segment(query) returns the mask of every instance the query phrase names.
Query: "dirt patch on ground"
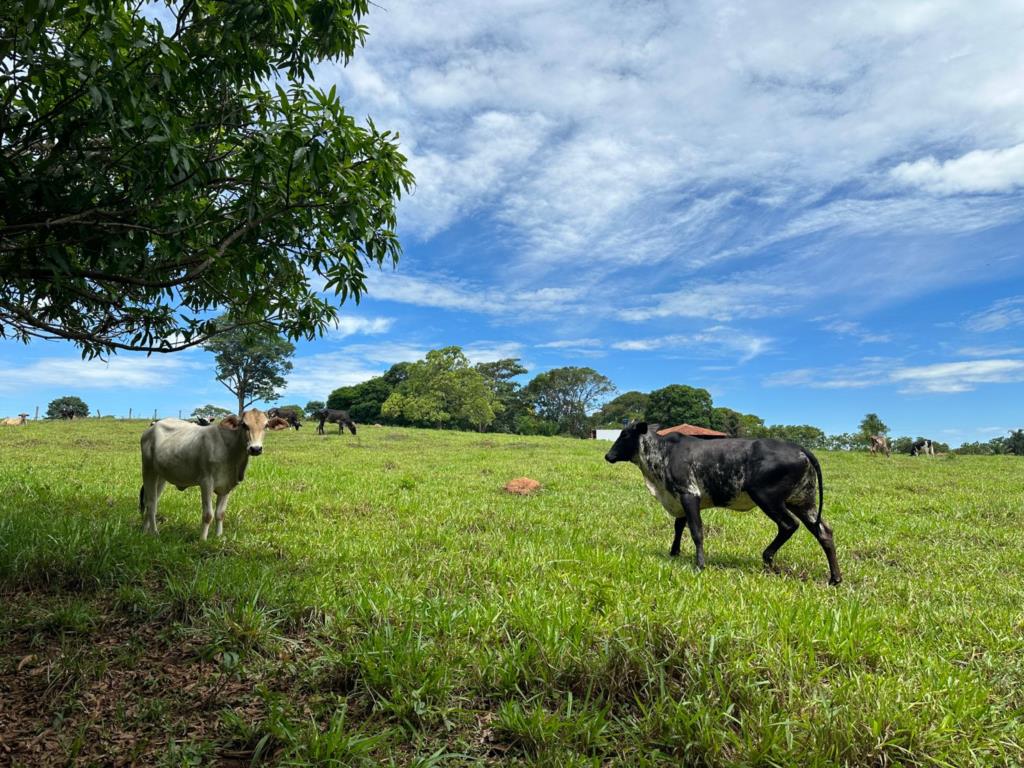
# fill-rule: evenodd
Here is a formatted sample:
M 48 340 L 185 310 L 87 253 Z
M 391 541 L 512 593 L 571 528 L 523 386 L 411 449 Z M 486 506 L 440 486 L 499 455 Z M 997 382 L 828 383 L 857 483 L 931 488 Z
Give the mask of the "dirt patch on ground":
M 508 493 L 525 496 L 530 495 L 540 490 L 543 486 L 537 481 L 527 477 L 520 477 L 511 480 L 505 484 L 504 489 Z

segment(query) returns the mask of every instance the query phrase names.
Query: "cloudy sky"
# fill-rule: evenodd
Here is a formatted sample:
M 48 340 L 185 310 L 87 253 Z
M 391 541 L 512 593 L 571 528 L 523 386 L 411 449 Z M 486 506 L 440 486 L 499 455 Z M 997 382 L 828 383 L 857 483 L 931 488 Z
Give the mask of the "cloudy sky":
M 954 443 L 991 437 L 1024 423 L 1024 7 L 1021 2 L 699 2 L 531 0 L 421 2 L 380 0 L 368 17 L 369 43 L 349 66 L 324 65 L 318 83 L 337 83 L 353 115 L 396 130 L 419 183 L 399 211 L 405 253 L 397 270 L 372 274 L 368 299 L 344 310 L 344 324 L 328 338 L 300 346 L 286 399 L 303 403 L 442 345 L 461 344 L 475 360 L 519 356 L 533 373 L 561 365 L 592 365 L 624 391 L 682 383 L 709 388 L 717 404 L 756 413 L 771 423 L 812 423 L 830 432 L 853 431 L 864 412 L 876 410 L 897 434 L 926 435 Z M 0 344 L 0 411 L 11 414 L 72 392 L 106 413 L 186 411 L 205 402 L 231 403 L 202 351 L 155 359 L 122 354 L 108 364 L 82 362 L 70 346 Z

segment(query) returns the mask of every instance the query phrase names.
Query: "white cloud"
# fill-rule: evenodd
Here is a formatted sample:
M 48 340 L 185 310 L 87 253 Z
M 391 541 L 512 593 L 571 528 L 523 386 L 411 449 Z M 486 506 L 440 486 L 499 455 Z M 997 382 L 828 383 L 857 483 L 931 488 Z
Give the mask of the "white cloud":
M 1013 326 L 1024 325 L 1024 296 L 1016 296 L 1003 299 L 996 302 L 989 308 L 968 318 L 966 326 L 969 330 L 977 332 L 994 332 Z
M 973 390 L 980 384 L 1024 382 L 1024 360 L 999 359 L 956 362 L 910 367 L 897 370 L 892 373 L 891 379 L 904 385 L 903 392 L 955 393 Z
M 606 343 L 600 339 L 594 338 L 581 338 L 579 339 L 567 339 L 548 342 L 535 345 L 537 348 L 546 349 L 588 349 L 602 346 Z
M 755 318 L 785 313 L 807 290 L 797 285 L 780 285 L 758 282 L 755 276 L 748 281 L 741 279 L 730 279 L 721 283 L 695 284 L 674 292 L 653 294 L 646 298 L 641 305 L 621 311 L 622 319 L 634 322 L 640 322 L 659 317 L 684 317 L 726 320 L 740 317 Z
M 371 318 L 348 314 L 344 314 L 339 317 L 331 335 L 340 338 L 358 334 L 369 335 L 375 335 L 387 333 L 394 324 L 394 318 L 378 317 Z
M 370 294 L 376 299 L 449 310 L 470 311 L 482 314 L 517 318 L 526 321 L 567 311 L 584 311 L 578 302 L 587 295 L 583 286 L 545 285 L 529 290 L 511 290 L 507 288 L 492 288 L 460 279 L 441 276 L 430 279 L 407 274 L 382 272 L 371 274 L 367 281 Z
M 974 346 L 958 349 L 957 354 L 970 357 L 1007 357 L 1019 355 L 1024 355 L 1024 347 L 990 346 Z
M 804 386 L 813 388 L 832 389 L 862 388 L 885 385 L 897 385 L 903 394 L 928 393 L 958 393 L 971 391 L 984 384 L 1004 384 L 1024 381 L 1024 360 L 996 359 L 949 362 L 918 366 L 907 366 L 898 360 L 883 358 L 866 358 L 857 366 L 842 366 L 832 369 L 817 369 L 805 368 L 773 374 L 764 380 L 765 386 Z
M 584 253 L 592 262 L 645 263 L 672 258 L 702 262 L 724 249 L 739 225 L 731 205 L 739 198 L 785 213 L 765 229 L 783 232 L 791 217 L 843 184 L 856 205 L 801 223 L 804 228 L 842 214 L 852 229 L 885 227 L 889 231 L 979 223 L 1007 212 L 979 207 L 969 219 L 936 217 L 926 204 L 902 206 L 906 215 L 877 216 L 878 194 L 892 194 L 891 175 L 878 172 L 896 157 L 922 157 L 941 146 L 962 147 L 962 156 L 931 167 L 926 158 L 899 167 L 918 182 L 1001 190 L 1012 184 L 1024 135 L 1024 57 L 1017 40 L 1024 10 L 1013 0 L 993 0 L 982 15 L 966 0 L 924 4 L 910 0 L 823 10 L 807 3 L 733 5 L 701 0 L 682 7 L 657 2 L 624 9 L 613 2 L 453 1 L 424 15 L 419 3 L 397 0 L 369 16 L 370 42 L 349 67 L 325 67 L 321 80 L 342 79 L 356 113 L 372 113 L 380 124 L 397 127 L 418 178 L 418 192 L 403 203 L 402 226 L 425 238 L 469 216 L 492 215 L 506 226 L 503 234 L 525 246 L 520 252 L 530 263 L 570 263 Z M 920 190 L 913 184 L 898 191 L 903 198 Z
M 871 332 L 867 330 L 857 322 L 851 321 L 838 320 L 829 323 L 824 326 L 825 329 L 841 336 L 848 336 L 857 339 L 861 344 L 870 343 L 884 343 L 892 341 L 892 337 L 888 334 L 880 334 Z
M 0 389 L 9 390 L 48 386 L 65 385 L 70 389 L 86 391 L 98 389 L 135 389 L 164 388 L 174 383 L 187 373 L 207 366 L 184 353 L 177 353 L 172 356 L 139 356 L 119 355 L 107 361 L 72 358 L 43 358 L 23 366 L 9 360 L 0 367 Z M 209 373 L 213 379 L 212 365 Z
M 765 378 L 764 385 L 769 387 L 782 386 L 803 386 L 822 389 L 857 389 L 881 385 L 890 381 L 892 371 L 900 362 L 889 358 L 872 357 L 862 359 L 858 365 L 844 365 L 829 369 L 802 368 L 773 374 Z
M 1010 148 L 989 150 L 975 150 L 958 157 L 941 162 L 930 156 L 914 162 L 903 162 L 891 171 L 892 177 L 899 183 L 920 187 L 930 192 L 941 194 L 972 193 L 1005 193 L 1024 185 L 1024 142 Z
M 673 334 L 659 337 L 619 341 L 611 344 L 614 349 L 626 351 L 679 350 L 685 354 L 696 354 L 715 357 L 738 354 L 740 362 L 746 362 L 770 349 L 773 340 L 763 337 L 747 334 L 725 326 L 714 326 L 703 331 L 688 335 Z

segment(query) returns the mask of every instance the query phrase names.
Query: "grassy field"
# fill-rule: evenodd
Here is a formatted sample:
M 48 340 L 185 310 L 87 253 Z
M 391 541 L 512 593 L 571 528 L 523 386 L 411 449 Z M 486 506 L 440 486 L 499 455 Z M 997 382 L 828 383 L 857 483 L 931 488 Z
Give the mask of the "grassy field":
M 759 555 L 776 530 L 760 512 L 705 511 L 708 570 L 695 574 L 687 538 L 682 559 L 667 558 L 672 526 L 631 464 L 606 465 L 607 443 L 364 427 L 358 437 L 274 432 L 230 501 L 223 539 L 201 543 L 199 490 L 165 492 L 158 539 L 140 534 L 138 438 L 146 423 L 93 421 L 0 429 L 0 765 L 473 765 L 477 764 L 726 766 L 1011 765 L 1024 764 L 1024 462 L 1014 457 L 873 458 L 866 455 L 820 454 L 825 480 L 825 517 L 834 527 L 845 584 L 829 589 L 825 557 L 803 529 L 778 553 L 779 575 L 764 574 Z M 529 498 L 505 494 L 503 483 L 522 474 L 538 479 L 544 488 Z

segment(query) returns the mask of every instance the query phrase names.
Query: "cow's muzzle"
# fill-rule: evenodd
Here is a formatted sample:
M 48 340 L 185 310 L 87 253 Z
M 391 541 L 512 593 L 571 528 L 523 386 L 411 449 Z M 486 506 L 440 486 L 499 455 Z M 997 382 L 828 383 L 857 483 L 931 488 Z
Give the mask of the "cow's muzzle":
M 257 456 L 261 454 L 263 450 L 263 446 L 249 446 L 248 451 L 249 455 L 253 456 Z
M 612 454 L 611 452 L 607 453 L 606 453 L 604 457 L 607 462 L 611 463 L 615 463 L 616 459 Z

